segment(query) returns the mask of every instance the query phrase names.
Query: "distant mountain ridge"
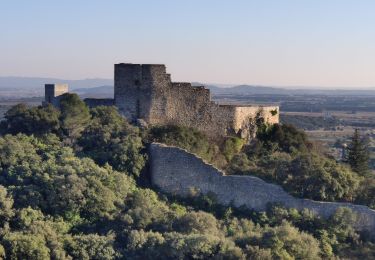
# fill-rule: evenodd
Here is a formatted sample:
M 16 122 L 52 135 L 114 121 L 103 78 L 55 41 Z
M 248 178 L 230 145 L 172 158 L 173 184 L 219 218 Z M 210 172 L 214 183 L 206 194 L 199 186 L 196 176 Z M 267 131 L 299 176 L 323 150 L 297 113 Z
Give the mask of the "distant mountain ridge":
M 356 95 L 365 96 L 370 95 L 375 97 L 375 90 L 365 90 L 343 89 L 291 89 L 271 87 L 263 86 L 241 85 L 236 86 L 227 88 L 222 88 L 210 85 L 205 86 L 211 90 L 212 94 L 217 95 L 333 95 L 337 96 L 339 95 L 358 96 Z
M 81 88 L 72 90 L 80 96 L 86 98 L 113 98 L 114 96 L 114 87 L 113 85 L 109 85 L 107 86 L 103 86 L 88 88 Z
M 195 82 L 192 85 L 197 86 L 202 85 L 211 90 L 211 93 L 215 95 L 368 95 L 375 96 L 375 89 L 358 89 L 360 90 L 352 89 L 332 89 L 310 88 L 297 88 L 277 87 L 254 85 L 247 85 L 245 84 L 228 87 L 219 87 L 214 84 L 207 84 Z
M 81 96 L 88 97 L 113 97 L 114 90 L 113 89 L 114 81 L 111 79 L 102 79 L 98 78 L 77 80 L 67 80 L 54 78 L 32 77 L 0 77 L 0 97 L 11 96 L 23 97 L 28 96 L 40 96 L 44 95 L 44 84 L 51 83 L 64 83 L 68 84 L 71 91 L 77 93 Z M 207 84 L 203 83 L 193 82 L 193 86 L 202 85 L 211 90 L 212 95 L 332 95 L 336 96 L 340 95 L 355 96 L 375 96 L 375 90 L 336 89 L 315 89 L 311 88 L 289 89 L 285 87 L 276 87 L 253 85 L 242 85 L 223 87 L 224 85 Z
M 44 88 L 44 84 L 53 83 L 64 83 L 69 84 L 69 88 L 73 90 L 79 88 L 90 88 L 102 86 L 107 85 L 113 85 L 113 79 L 102 79 L 98 78 L 77 80 L 69 80 L 53 78 L 33 77 L 0 77 L 0 89 L 5 90 L 3 89 L 14 90 L 38 90 Z

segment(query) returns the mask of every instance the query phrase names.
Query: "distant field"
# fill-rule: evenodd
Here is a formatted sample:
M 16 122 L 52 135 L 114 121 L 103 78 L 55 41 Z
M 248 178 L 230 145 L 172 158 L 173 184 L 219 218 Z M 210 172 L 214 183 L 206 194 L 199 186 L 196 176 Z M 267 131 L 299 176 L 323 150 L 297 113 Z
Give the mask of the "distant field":
M 2 119 L 6 111 L 7 111 L 13 106 L 20 103 L 24 103 L 28 105 L 29 106 L 36 106 L 41 105 L 43 98 L 41 97 L 35 97 L 31 98 L 27 98 L 13 99 L 8 99 L 0 98 L 0 120 Z
M 316 130 L 306 131 L 307 135 L 312 139 L 314 140 L 318 140 L 326 142 L 330 144 L 333 144 L 338 138 L 343 139 L 348 139 L 353 135 L 354 129 L 353 127 L 346 127 L 341 130 L 337 131 L 325 130 Z
M 217 95 L 213 95 L 213 99 L 217 101 L 245 104 L 278 104 L 283 112 L 318 112 L 318 113 L 326 111 L 342 111 L 346 113 L 357 112 L 375 112 L 375 100 L 374 96 L 362 96 L 350 95 L 346 96 L 322 95 L 290 95 L 286 94 L 282 95 L 262 94 L 263 95 L 249 94 L 244 94 L 241 95 L 237 94 Z
M 339 119 L 352 120 L 356 121 L 361 120 L 361 121 L 365 120 L 367 122 L 375 122 L 375 112 L 362 112 L 342 111 L 334 111 L 314 112 L 286 112 L 282 111 L 280 112 L 284 115 L 300 116 L 319 117 L 335 117 Z
M 317 141 L 325 146 L 328 151 L 337 159 L 341 159 L 342 145 L 350 143 L 350 139 L 353 134 L 355 129 L 360 129 L 361 133 L 367 140 L 370 151 L 370 163 L 375 174 L 375 112 L 360 112 L 354 113 L 350 111 L 330 111 L 322 113 L 310 112 L 281 112 L 281 121 L 284 123 L 290 123 L 304 130 L 311 140 Z
M 358 112 L 354 113 L 349 111 L 328 111 L 317 113 L 319 112 L 287 112 L 281 111 L 281 121 L 284 123 L 288 123 L 293 124 L 302 129 L 309 130 L 317 130 L 321 129 L 330 130 L 341 130 L 342 127 L 348 127 L 363 128 L 366 130 L 375 128 L 375 112 Z
M 320 140 L 332 143 L 337 139 L 348 139 L 353 133 L 356 128 L 360 129 L 364 135 L 375 136 L 375 112 L 360 112 L 354 113 L 342 111 L 330 111 L 325 113 L 307 112 L 281 112 L 281 119 L 282 123 L 289 123 L 294 125 L 299 128 L 304 129 L 309 136 L 313 139 Z

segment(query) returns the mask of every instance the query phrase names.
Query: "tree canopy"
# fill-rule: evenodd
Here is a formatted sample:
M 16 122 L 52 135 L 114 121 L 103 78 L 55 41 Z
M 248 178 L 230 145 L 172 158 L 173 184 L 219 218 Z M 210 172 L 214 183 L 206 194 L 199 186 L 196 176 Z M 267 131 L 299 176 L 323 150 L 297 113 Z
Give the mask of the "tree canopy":
M 357 173 L 362 176 L 367 176 L 370 174 L 369 163 L 369 152 L 367 147 L 363 139 L 361 139 L 360 134 L 358 129 L 355 129 L 351 142 L 347 148 L 348 152 L 347 157 L 347 161 L 351 167 L 353 171 Z
M 101 106 L 91 110 L 91 119 L 90 124 L 86 127 L 78 141 L 78 143 L 82 148 L 83 154 L 95 160 L 100 165 L 109 164 L 119 171 L 125 171 L 138 177 L 145 164 L 146 155 L 139 153 L 143 148 L 143 143 L 139 129 L 131 125 L 120 115 L 115 107 L 107 107 Z
M 60 119 L 61 123 L 61 127 L 63 131 L 69 138 L 74 139 L 79 138 L 80 134 L 90 122 L 90 114 L 89 109 L 83 101 L 79 98 L 77 94 L 65 93 L 60 98 L 59 104 L 61 112 Z
M 59 115 L 60 117 L 60 111 L 51 105 L 28 108 L 25 104 L 18 104 L 13 107 L 5 113 L 5 117 L 6 121 L 3 122 L 4 127 L 2 130 L 3 133 L 9 133 L 13 134 L 22 133 L 28 134 L 41 135 L 49 133 L 56 133 L 60 126 Z
M 308 210 L 287 209 L 280 205 L 270 205 L 266 212 L 257 212 L 244 208 L 233 208 L 217 204 L 213 195 L 193 195 L 184 199 L 160 193 L 142 180 L 148 176 L 139 174 L 147 171 L 147 158 L 144 147 L 152 140 L 182 147 L 226 169 L 229 173 L 244 174 L 253 174 L 281 184 L 293 195 L 325 200 L 359 201 L 374 206 L 373 194 L 375 185 L 369 178 L 361 176 L 350 169 L 316 152 L 304 134 L 290 126 L 266 127 L 250 145 L 234 136 L 218 140 L 213 140 L 193 129 L 174 126 L 155 127 L 146 132 L 128 123 L 114 107 L 98 107 L 90 110 L 76 95 L 65 95 L 60 110 L 51 106 L 29 108 L 22 104 L 12 108 L 6 115 L 0 137 L 0 257 L 8 259 L 319 259 L 356 258 L 371 259 L 375 257 L 375 246 L 369 239 L 354 228 L 357 216 L 349 209 L 341 208 L 328 219 L 323 219 Z

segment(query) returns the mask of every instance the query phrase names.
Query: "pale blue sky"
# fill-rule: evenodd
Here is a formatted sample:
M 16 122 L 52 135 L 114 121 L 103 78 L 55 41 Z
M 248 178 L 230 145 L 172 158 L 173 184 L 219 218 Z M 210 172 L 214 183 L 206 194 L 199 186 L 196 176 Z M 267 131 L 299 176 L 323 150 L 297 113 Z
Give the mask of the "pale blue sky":
M 165 63 L 174 81 L 194 81 L 224 83 L 241 83 L 282 86 L 361 87 L 375 87 L 375 0 L 367 0 L 188 0 L 132 0 L 66 0 L 62 1 L 44 0 L 0 0 L 0 76 L 37 76 L 76 79 L 97 77 L 113 78 L 113 64 L 120 62 L 145 63 Z

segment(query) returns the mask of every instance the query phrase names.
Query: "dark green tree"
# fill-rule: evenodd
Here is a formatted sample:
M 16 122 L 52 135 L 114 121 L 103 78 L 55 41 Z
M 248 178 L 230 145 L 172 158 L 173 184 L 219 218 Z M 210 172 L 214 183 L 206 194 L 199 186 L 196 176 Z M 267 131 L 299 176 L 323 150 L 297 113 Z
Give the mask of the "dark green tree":
M 90 122 L 90 114 L 89 109 L 83 101 L 75 94 L 66 93 L 61 97 L 60 103 L 61 117 L 60 115 L 61 126 L 63 130 L 65 135 L 72 141 L 79 137 L 81 133 Z
M 220 236 L 220 232 L 216 218 L 212 215 L 202 211 L 196 212 L 190 212 L 178 219 L 174 225 L 174 229 L 182 233 L 188 233 L 186 234 L 192 233 L 209 234 L 213 235 Z
M 139 152 L 143 149 L 143 145 L 139 130 L 139 129 L 131 125 L 120 115 L 115 107 L 109 107 L 101 106 L 91 110 L 92 119 L 89 126 L 82 132 L 82 136 L 79 138 L 78 142 L 82 149 L 83 154 L 90 157 L 100 165 L 109 164 L 117 170 L 126 172 L 134 176 L 139 176 L 139 175 L 145 164 L 146 159 L 144 154 Z
M 14 202 L 12 197 L 8 194 L 7 189 L 3 186 L 0 185 L 0 226 L 3 227 L 6 221 L 7 222 L 8 221 L 14 216 L 13 203 Z
M 278 144 L 278 149 L 284 152 L 290 153 L 300 151 L 298 152 L 303 152 L 310 151 L 313 145 L 308 139 L 306 134 L 292 125 L 285 124 L 281 125 L 280 124 L 276 124 L 269 127 L 262 127 L 258 128 L 257 137 L 258 140 L 263 143 L 264 146 L 269 149 L 274 144 Z
M 359 183 L 358 175 L 354 173 L 348 168 L 334 161 L 316 154 L 302 154 L 294 159 L 287 170 L 281 169 L 277 169 L 277 174 L 280 178 L 280 183 L 284 184 L 287 189 L 292 193 L 298 196 L 318 200 L 333 201 L 337 200 L 352 201 L 355 196 Z
M 220 153 L 218 145 L 214 143 L 204 134 L 193 128 L 186 127 L 182 126 L 170 125 L 165 126 L 157 126 L 153 127 L 150 131 L 149 136 L 150 141 L 164 143 L 168 145 L 176 146 L 187 150 L 198 155 L 207 161 L 215 165 L 220 167 L 226 165 L 226 159 L 224 155 Z M 237 147 L 237 142 L 233 142 L 234 149 Z M 228 155 L 233 156 L 229 152 Z
M 35 234 L 25 234 L 22 232 L 14 232 L 7 234 L 4 238 L 4 242 L 7 257 L 10 259 L 35 259 L 37 260 L 50 259 L 50 255 L 48 247 L 46 246 L 46 242 L 43 236 Z
M 59 119 L 60 114 L 59 110 L 51 105 L 45 106 L 41 106 L 29 108 L 24 104 L 19 104 L 14 106 L 6 112 L 5 117 L 4 128 L 1 132 L 13 134 L 22 133 L 28 134 L 41 135 L 51 133 L 56 133 L 60 126 Z
M 372 208 L 375 209 L 375 178 L 363 178 L 365 179 L 361 182 L 360 187 L 357 193 L 358 193 L 356 201 L 356 203 L 360 204 L 364 204 L 367 205 Z
M 355 129 L 355 131 L 352 137 L 351 143 L 349 145 L 347 149 L 348 150 L 347 155 L 347 161 L 351 167 L 353 171 L 357 173 L 362 176 L 368 176 L 370 171 L 369 170 L 369 152 L 366 143 L 362 140 L 358 129 Z
M 120 256 L 114 249 L 114 241 L 115 239 L 113 235 L 101 236 L 97 234 L 91 234 L 87 235 L 78 235 L 73 237 L 73 239 L 68 242 L 68 247 L 70 252 L 74 259 L 114 259 Z

